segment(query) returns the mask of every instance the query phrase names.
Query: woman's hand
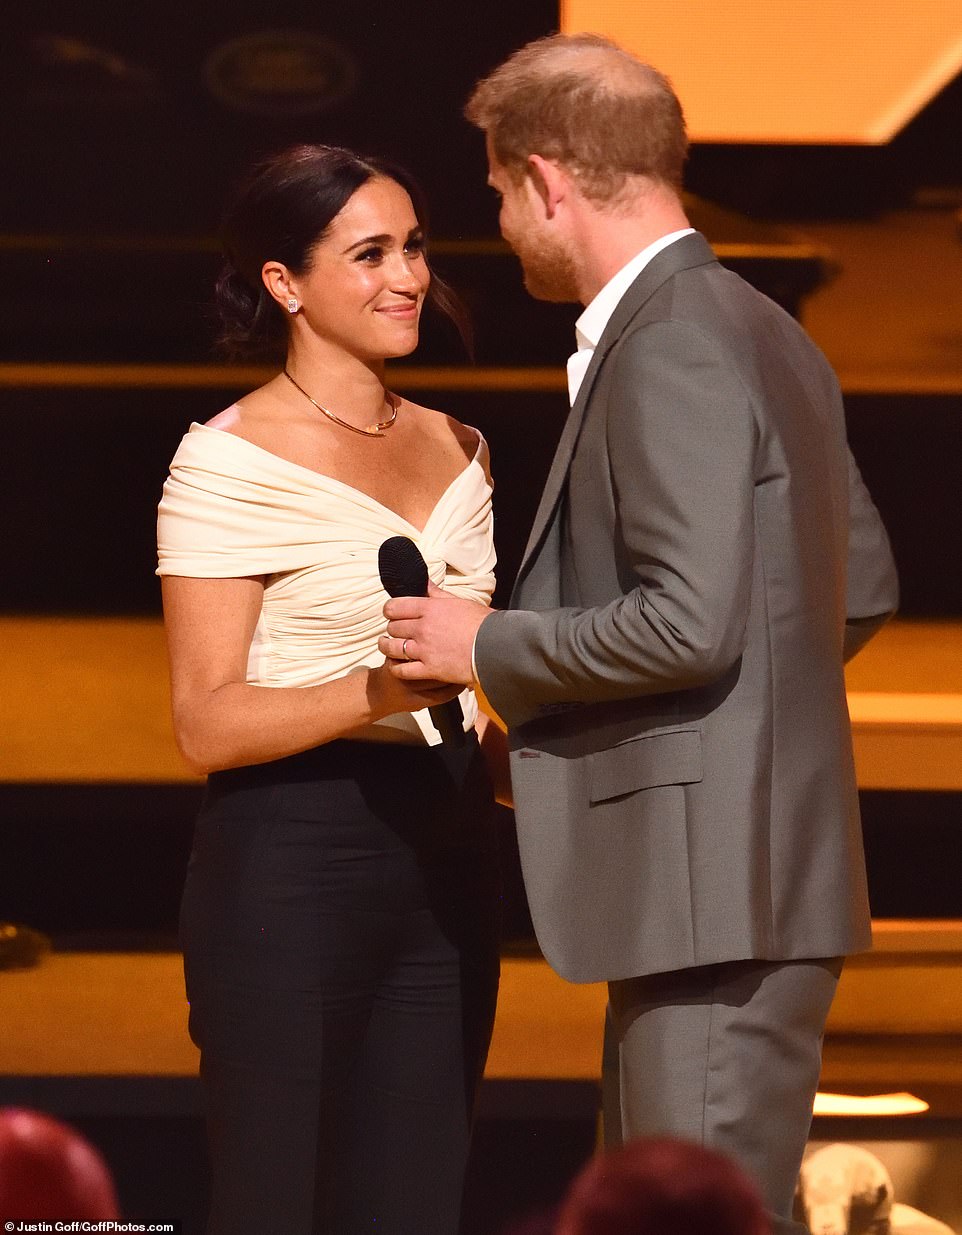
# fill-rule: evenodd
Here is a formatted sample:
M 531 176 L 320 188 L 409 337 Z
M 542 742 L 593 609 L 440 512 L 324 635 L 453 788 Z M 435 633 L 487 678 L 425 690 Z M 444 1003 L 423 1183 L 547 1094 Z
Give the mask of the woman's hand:
M 372 669 L 360 668 L 323 684 L 301 687 L 269 687 L 246 682 L 247 657 L 263 601 L 263 582 L 259 579 L 202 579 L 168 576 L 162 581 L 170 659 L 174 728 L 178 746 L 193 770 L 202 773 L 269 761 L 330 741 L 362 732 L 374 721 L 395 713 L 415 711 L 456 697 L 460 688 L 431 680 L 408 682 L 393 676 L 389 663 Z
M 415 711 L 441 704 L 457 697 L 463 688 L 459 686 L 430 680 L 408 682 L 400 679 L 393 674 L 391 661 L 386 661 L 382 666 L 368 670 L 367 696 L 372 720 L 378 720 L 392 714 Z

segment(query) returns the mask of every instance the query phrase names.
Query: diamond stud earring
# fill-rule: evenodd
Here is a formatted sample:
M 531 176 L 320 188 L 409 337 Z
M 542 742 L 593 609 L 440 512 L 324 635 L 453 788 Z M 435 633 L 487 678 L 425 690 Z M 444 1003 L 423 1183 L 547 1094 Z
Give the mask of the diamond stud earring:
M 288 299 L 287 304 L 288 312 L 293 315 L 297 313 L 299 306 L 298 300 L 293 296 Z

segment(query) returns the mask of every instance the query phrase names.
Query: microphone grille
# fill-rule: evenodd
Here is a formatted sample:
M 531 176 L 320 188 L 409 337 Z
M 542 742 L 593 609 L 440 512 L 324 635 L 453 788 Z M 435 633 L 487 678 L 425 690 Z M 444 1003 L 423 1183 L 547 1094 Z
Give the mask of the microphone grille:
M 418 548 L 410 538 L 403 536 L 394 536 L 383 541 L 378 550 L 378 568 L 383 587 L 390 596 L 426 596 L 428 588 L 428 573 L 426 564 Z

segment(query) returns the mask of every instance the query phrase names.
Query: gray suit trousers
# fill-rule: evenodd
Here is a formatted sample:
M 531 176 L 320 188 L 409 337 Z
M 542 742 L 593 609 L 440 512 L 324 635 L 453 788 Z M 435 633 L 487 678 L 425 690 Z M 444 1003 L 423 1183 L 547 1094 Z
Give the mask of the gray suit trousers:
M 804 1229 L 792 1220 L 792 1203 L 820 1074 L 822 1033 L 842 965 L 840 958 L 787 962 L 739 961 L 610 982 L 604 1073 L 605 1140 L 608 1145 L 641 1136 L 670 1135 L 710 1146 L 735 1158 L 755 1181 L 771 1214 L 775 1235 L 800 1235 Z

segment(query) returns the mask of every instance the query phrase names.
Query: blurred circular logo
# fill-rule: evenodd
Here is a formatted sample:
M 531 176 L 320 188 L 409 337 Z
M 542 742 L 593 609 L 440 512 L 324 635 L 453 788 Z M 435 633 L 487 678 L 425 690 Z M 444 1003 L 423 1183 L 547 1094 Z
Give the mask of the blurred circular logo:
M 351 93 L 357 76 L 354 60 L 343 47 L 314 33 L 300 30 L 262 32 L 232 39 L 216 48 L 203 66 L 206 84 L 215 97 L 233 109 L 264 116 L 300 116 L 325 110 Z

